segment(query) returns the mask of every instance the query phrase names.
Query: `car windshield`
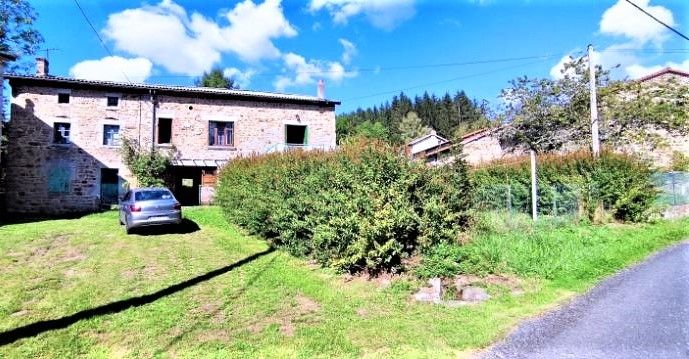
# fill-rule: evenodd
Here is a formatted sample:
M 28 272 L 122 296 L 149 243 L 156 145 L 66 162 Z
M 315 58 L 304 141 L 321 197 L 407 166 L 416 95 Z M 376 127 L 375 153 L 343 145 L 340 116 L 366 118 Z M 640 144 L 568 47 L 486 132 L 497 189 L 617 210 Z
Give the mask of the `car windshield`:
M 161 200 L 172 199 L 172 194 L 167 190 L 152 190 L 148 191 L 135 192 L 135 201 Z

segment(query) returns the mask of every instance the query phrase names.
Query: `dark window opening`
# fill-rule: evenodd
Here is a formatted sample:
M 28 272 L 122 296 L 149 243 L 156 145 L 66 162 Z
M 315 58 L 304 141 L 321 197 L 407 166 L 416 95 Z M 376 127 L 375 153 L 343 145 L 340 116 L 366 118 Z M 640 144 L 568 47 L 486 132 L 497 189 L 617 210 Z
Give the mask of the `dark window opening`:
M 117 107 L 119 102 L 119 97 L 115 96 L 107 96 L 107 106 L 110 107 Z
M 157 144 L 167 144 L 171 143 L 172 119 L 168 118 L 158 118 L 158 139 Z
M 234 128 L 234 122 L 223 122 L 209 121 L 209 146 L 234 146 L 233 132 Z
M 286 125 L 286 141 L 285 141 L 287 145 L 307 145 L 307 126 L 299 125 Z
M 120 125 L 104 125 L 103 138 L 103 145 L 112 146 L 118 146 L 120 143 L 120 138 L 119 133 Z
M 68 93 L 58 93 L 58 103 L 62 104 L 66 104 L 70 102 L 70 94 Z
M 54 123 L 53 136 L 53 142 L 57 144 L 70 144 L 70 123 L 58 123 Z

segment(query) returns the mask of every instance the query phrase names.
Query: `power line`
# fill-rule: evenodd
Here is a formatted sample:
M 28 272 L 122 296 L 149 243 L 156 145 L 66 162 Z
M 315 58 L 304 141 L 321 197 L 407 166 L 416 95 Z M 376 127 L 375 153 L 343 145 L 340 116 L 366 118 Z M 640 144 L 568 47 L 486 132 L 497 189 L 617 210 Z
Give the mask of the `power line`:
M 459 80 L 483 76 L 516 68 L 522 67 L 542 62 L 542 61 L 547 60 L 560 55 L 550 55 L 548 56 L 542 56 L 539 60 L 517 65 L 474 74 L 466 75 L 444 80 L 433 82 L 416 85 L 408 87 L 401 89 L 391 90 L 367 95 L 344 99 L 341 101 L 347 101 L 356 100 L 374 97 L 384 95 L 402 92 L 418 88 L 423 87 L 452 82 Z
M 534 59 L 541 59 L 545 57 L 550 57 L 553 55 L 535 55 L 532 56 L 479 60 L 475 60 L 462 62 L 456 62 L 432 64 L 405 65 L 384 67 L 378 67 L 354 69 L 357 73 L 366 72 L 394 71 L 399 70 L 425 69 L 430 68 L 437 68 L 485 64 L 520 61 Z M 294 74 L 323 74 L 341 72 L 338 70 L 324 70 L 320 71 L 295 71 Z M 157 76 L 151 76 L 151 78 L 193 78 L 199 76 L 187 75 L 161 75 Z M 256 76 L 269 76 L 280 75 L 284 72 L 273 72 L 271 73 L 266 73 L 256 74 Z
M 79 3 L 78 0 L 74 0 L 75 3 L 78 8 L 86 21 L 100 42 L 102 46 L 111 57 L 114 57 L 113 53 L 112 53 L 103 40 L 98 32 L 95 28 L 83 9 Z M 124 77 L 129 84 L 131 84 L 132 83 L 129 78 L 125 72 L 122 68 L 118 69 L 121 71 L 124 76 Z
M 689 37 L 688 37 L 677 30 L 671 26 L 665 23 L 654 16 L 630 0 L 624 0 L 657 22 L 661 24 L 678 35 L 687 40 L 689 40 Z

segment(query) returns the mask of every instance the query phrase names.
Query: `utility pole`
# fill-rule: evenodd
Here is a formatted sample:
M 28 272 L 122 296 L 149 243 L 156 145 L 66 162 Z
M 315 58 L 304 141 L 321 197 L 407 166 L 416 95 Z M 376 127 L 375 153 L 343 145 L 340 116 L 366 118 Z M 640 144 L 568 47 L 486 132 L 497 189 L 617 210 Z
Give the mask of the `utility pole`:
M 537 211 L 538 207 L 537 183 L 536 158 L 536 152 L 533 148 L 530 150 L 531 172 L 531 191 L 532 213 L 532 218 L 534 222 L 537 220 L 538 215 Z
M 600 154 L 599 125 L 598 119 L 596 85 L 595 70 L 595 66 L 592 55 L 593 51 L 593 46 L 589 44 L 588 47 L 588 56 L 589 68 L 590 104 L 591 124 L 592 144 L 592 151 L 594 158 L 598 158 Z

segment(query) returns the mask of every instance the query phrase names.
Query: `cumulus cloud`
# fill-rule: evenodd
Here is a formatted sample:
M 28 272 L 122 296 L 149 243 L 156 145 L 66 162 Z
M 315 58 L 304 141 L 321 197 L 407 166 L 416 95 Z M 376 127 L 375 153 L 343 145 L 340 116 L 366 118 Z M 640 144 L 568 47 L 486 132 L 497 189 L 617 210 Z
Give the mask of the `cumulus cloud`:
M 631 52 L 623 50 L 632 46 L 629 44 L 614 44 L 600 51 L 593 50 L 592 56 L 594 64 L 602 66 L 605 69 L 614 69 L 618 67 L 624 68 L 638 62 L 638 57 Z M 567 73 L 563 73 L 565 63 L 569 62 L 573 54 L 562 56 L 562 58 L 550 69 L 550 76 L 555 79 L 561 79 L 567 74 L 571 75 L 574 73 L 570 68 Z M 613 75 L 620 75 L 620 70 L 614 70 Z
M 661 70 L 668 67 L 682 71 L 689 72 L 689 60 L 686 60 L 680 63 L 672 62 L 667 62 L 663 65 L 647 66 L 643 66 L 639 64 L 634 64 L 626 67 L 625 69 L 628 75 L 633 79 L 637 79 L 650 74 Z
M 189 15 L 185 9 L 170 0 L 163 0 L 157 5 L 124 10 L 110 15 L 103 33 L 106 38 L 114 42 L 116 49 L 138 56 L 149 58 L 156 64 L 162 66 L 171 72 L 192 75 L 198 75 L 208 70 L 220 60 L 222 52 L 232 52 L 245 62 L 254 62 L 264 59 L 279 58 L 281 53 L 273 43 L 273 39 L 297 36 L 297 31 L 285 17 L 281 5 L 281 0 L 266 0 L 258 5 L 251 0 L 238 3 L 235 7 L 222 13 L 220 17 L 227 20 L 228 25 L 224 26 L 195 12 Z
M 339 40 L 340 43 L 343 47 L 342 62 L 345 64 L 349 64 L 354 56 L 356 55 L 358 51 L 356 45 L 347 39 L 341 38 Z
M 145 58 L 133 58 L 129 59 L 117 56 L 110 56 L 97 60 L 87 60 L 79 62 L 70 68 L 69 72 L 72 77 L 81 79 L 110 81 L 121 82 L 127 82 L 128 79 L 133 82 L 143 82 L 150 76 L 153 65 L 151 61 Z
M 413 17 L 416 13 L 414 5 L 414 0 L 379 0 L 375 1 L 365 0 L 311 0 L 309 8 L 313 12 L 319 11 L 325 9 L 329 12 L 336 24 L 346 24 L 351 17 L 359 15 L 365 15 L 369 22 L 374 26 L 388 31 L 393 29 L 401 23 Z
M 666 38 L 668 34 L 667 29 L 657 22 L 641 12 L 630 4 L 624 0 L 618 0 L 618 2 L 604 12 L 600 24 L 600 32 L 607 35 L 620 36 L 626 37 L 640 44 L 651 42 L 658 44 L 662 43 Z M 637 0 L 636 4 L 660 20 L 671 26 L 675 25 L 674 17 L 671 11 L 663 6 L 655 5 L 650 5 L 650 0 Z
M 247 88 L 250 83 L 251 79 L 256 72 L 251 69 L 244 71 L 239 70 L 239 68 L 232 67 L 224 69 L 223 74 L 225 77 L 233 79 L 238 86 L 242 89 Z
M 326 79 L 338 83 L 346 78 L 355 77 L 357 72 L 347 71 L 341 63 L 336 62 L 307 59 L 300 55 L 293 53 L 288 53 L 283 56 L 284 71 L 291 75 L 281 75 L 277 77 L 273 84 L 277 91 L 284 91 L 287 87 L 301 86 L 316 83 L 316 79 Z

